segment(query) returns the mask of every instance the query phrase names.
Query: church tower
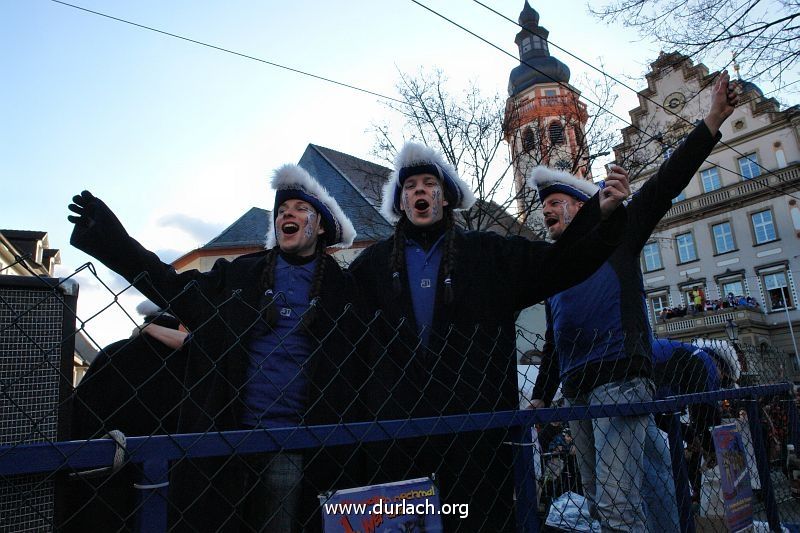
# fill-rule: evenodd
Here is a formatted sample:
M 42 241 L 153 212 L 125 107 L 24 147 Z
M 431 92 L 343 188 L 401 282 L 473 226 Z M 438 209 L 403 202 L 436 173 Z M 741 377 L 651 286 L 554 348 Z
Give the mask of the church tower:
M 580 100 L 580 92 L 569 84 L 570 72 L 568 67 L 549 53 L 548 30 L 539 25 L 539 13 L 526 1 L 518 20 L 523 29 L 516 35 L 515 41 L 519 50 L 520 64 L 511 71 L 508 88 L 509 96 L 506 107 L 505 137 L 511 151 L 520 211 L 524 219 L 531 208 L 532 195 L 524 186 L 528 170 L 537 165 L 544 165 L 564 170 L 581 177 L 591 179 L 589 160 L 584 134 L 588 116 L 585 103 Z

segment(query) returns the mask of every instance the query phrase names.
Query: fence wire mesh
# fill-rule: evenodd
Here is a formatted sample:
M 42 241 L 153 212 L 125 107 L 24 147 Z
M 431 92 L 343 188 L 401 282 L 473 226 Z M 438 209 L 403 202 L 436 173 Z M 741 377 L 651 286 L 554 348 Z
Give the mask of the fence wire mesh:
M 601 522 L 627 532 L 641 521 L 646 531 L 682 531 L 681 510 L 687 506 L 699 531 L 726 531 L 723 485 L 710 427 L 735 422 L 743 436 L 756 520 L 767 523 L 773 501 L 784 523 L 800 523 L 800 464 L 792 449 L 796 413 L 794 393 L 727 395 L 724 391 L 785 383 L 792 361 L 778 350 L 721 341 L 700 340 L 691 345 L 659 345 L 648 339 L 621 339 L 642 354 L 654 353 L 653 368 L 638 368 L 630 380 L 594 387 L 587 372 L 576 391 L 556 392 L 559 369 L 545 371 L 550 355 L 544 333 L 519 325 L 513 333 L 495 324 L 476 324 L 468 329 L 452 327 L 421 342 L 405 322 L 360 312 L 358 305 L 295 305 L 291 294 L 265 292 L 254 307 L 241 292 L 215 293 L 199 283 L 189 283 L 142 321 L 128 316 L 133 334 L 102 348 L 78 384 L 73 378 L 76 335 L 92 338 L 96 316 L 117 306 L 119 293 L 108 288 L 108 307 L 92 317 L 76 317 L 77 292 L 71 280 L 0 277 L 0 528 L 4 531 L 145 531 L 155 509 L 164 509 L 164 531 L 320 531 L 323 512 L 337 514 L 338 531 L 372 531 L 384 521 L 393 520 L 397 531 L 423 531 L 431 525 L 421 514 L 386 513 L 379 519 L 367 510 L 352 514 L 324 508 L 335 490 L 430 477 L 443 504 L 437 517 L 445 531 L 518 531 L 533 523 L 542 530 L 599 531 Z M 542 389 L 556 410 L 527 411 Z M 686 468 L 687 492 L 675 476 L 675 457 Z M 683 412 L 651 400 L 685 398 Z M 153 279 L 142 275 L 134 285 L 153 295 Z M 593 332 L 592 350 L 609 342 L 601 332 Z M 15 453 L 30 450 L 28 463 L 18 464 Z M 667 436 L 679 420 L 678 441 Z M 627 412 L 624 406 L 647 404 Z

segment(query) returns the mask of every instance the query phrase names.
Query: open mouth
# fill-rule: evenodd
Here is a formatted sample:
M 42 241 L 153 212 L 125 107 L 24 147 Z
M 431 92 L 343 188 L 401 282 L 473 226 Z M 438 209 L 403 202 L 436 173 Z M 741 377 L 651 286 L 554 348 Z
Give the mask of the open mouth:
M 551 227 L 559 222 L 559 219 L 556 217 L 549 217 L 545 218 L 545 223 L 548 228 Z
M 295 233 L 299 231 L 299 227 L 300 226 L 295 223 L 289 222 L 282 225 L 281 230 L 284 234 L 290 235 Z
M 428 209 L 429 205 L 430 205 L 428 201 L 424 199 L 418 199 L 414 204 L 414 208 L 419 211 L 423 211 L 427 209 Z

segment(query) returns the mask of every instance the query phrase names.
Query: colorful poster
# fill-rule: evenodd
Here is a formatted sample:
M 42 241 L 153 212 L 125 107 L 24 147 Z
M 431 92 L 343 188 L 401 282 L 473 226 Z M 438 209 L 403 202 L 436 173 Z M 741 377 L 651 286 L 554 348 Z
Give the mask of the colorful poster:
M 728 424 L 715 427 L 712 432 L 720 475 L 720 482 L 725 512 L 725 520 L 730 532 L 734 533 L 753 527 L 753 497 L 748 468 L 745 449 L 741 436 L 735 424 Z
M 336 492 L 328 498 L 321 497 L 322 503 L 323 531 L 327 533 L 367 533 L 392 532 L 415 533 L 442 533 L 441 510 L 438 489 L 430 478 L 419 478 L 411 480 L 342 490 Z

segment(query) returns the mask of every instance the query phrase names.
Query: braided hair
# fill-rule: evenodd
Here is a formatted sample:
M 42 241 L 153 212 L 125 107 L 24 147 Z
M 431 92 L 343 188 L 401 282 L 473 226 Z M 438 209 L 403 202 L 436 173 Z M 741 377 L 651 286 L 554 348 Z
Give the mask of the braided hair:
M 445 305 L 451 305 L 454 299 L 453 278 L 453 273 L 456 261 L 455 234 L 455 217 L 452 209 L 445 208 L 443 215 L 445 226 L 442 261 L 440 267 L 440 275 L 443 279 L 444 287 Z M 394 297 L 398 297 L 402 292 L 402 276 L 406 268 L 405 250 L 406 232 L 411 223 L 406 216 L 402 216 L 396 225 L 393 240 L 393 246 L 390 258 L 390 266 L 392 274 L 392 292 Z
M 307 329 L 312 325 L 316 317 L 321 298 L 321 292 L 325 270 L 328 259 L 325 252 L 326 242 L 323 234 L 318 239 L 315 251 L 315 258 L 317 262 L 311 284 L 309 295 L 309 307 L 301 319 L 302 326 Z M 261 275 L 261 286 L 267 304 L 262 311 L 263 319 L 270 328 L 276 324 L 278 314 L 274 291 L 275 275 L 275 269 L 280 249 L 278 245 L 268 250 L 264 268 Z
M 318 238 L 315 252 L 316 266 L 312 279 L 309 294 L 309 306 L 301 320 L 302 326 L 308 331 L 314 322 L 317 316 L 321 300 L 321 295 L 324 276 L 327 263 L 329 259 L 326 253 L 326 240 L 322 234 Z

